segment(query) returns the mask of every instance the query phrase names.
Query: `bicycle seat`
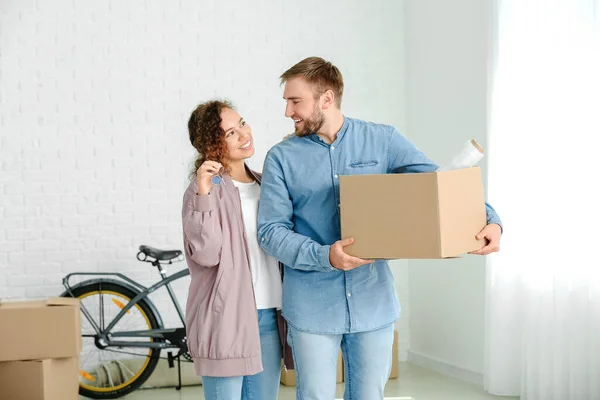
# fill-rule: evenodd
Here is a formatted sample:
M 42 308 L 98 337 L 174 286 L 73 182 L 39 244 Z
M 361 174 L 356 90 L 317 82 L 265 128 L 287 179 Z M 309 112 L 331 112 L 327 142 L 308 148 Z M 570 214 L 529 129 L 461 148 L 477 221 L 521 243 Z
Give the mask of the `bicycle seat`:
M 174 259 L 178 257 L 183 253 L 179 250 L 160 250 L 149 246 L 141 245 L 138 250 L 147 256 L 148 256 L 160 261 L 168 261 Z

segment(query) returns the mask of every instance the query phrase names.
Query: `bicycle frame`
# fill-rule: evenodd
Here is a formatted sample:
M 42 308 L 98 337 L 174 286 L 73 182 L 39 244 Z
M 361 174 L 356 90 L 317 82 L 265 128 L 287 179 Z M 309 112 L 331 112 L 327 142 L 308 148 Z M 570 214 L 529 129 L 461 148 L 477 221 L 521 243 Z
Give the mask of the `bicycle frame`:
M 102 345 L 108 347 L 129 347 L 152 348 L 171 348 L 179 346 L 165 342 L 159 342 L 113 341 L 112 337 L 148 337 L 165 339 L 170 334 L 181 328 L 163 329 L 153 329 L 136 331 L 118 332 L 111 332 L 111 330 L 127 312 L 141 300 L 147 298 L 150 294 L 164 286 L 165 286 L 176 309 L 184 329 L 185 327 L 185 318 L 180 306 L 172 289 L 170 283 L 190 274 L 189 269 L 185 268 L 172 275 L 167 278 L 166 273 L 159 262 L 156 261 L 151 264 L 158 267 L 162 280 L 148 288 L 120 273 L 81 273 L 75 272 L 69 274 L 63 278 L 63 284 L 69 294 L 73 297 L 72 289 L 68 281 L 73 276 L 115 276 L 141 290 L 134 298 L 129 301 L 105 328 L 103 326 L 103 317 L 100 318 L 100 326 L 96 324 L 90 313 L 85 306 L 81 303 L 81 311 L 89 322 L 98 336 L 103 341 Z

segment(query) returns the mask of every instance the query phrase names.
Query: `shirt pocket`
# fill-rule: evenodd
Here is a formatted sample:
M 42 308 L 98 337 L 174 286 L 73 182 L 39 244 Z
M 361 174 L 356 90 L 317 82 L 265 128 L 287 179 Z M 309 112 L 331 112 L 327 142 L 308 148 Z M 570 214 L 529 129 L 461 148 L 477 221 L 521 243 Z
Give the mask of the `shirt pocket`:
M 374 159 L 364 159 L 362 160 L 356 160 L 350 161 L 347 165 L 347 170 L 351 175 L 358 174 L 377 174 L 382 173 L 381 168 L 382 164 L 378 160 Z

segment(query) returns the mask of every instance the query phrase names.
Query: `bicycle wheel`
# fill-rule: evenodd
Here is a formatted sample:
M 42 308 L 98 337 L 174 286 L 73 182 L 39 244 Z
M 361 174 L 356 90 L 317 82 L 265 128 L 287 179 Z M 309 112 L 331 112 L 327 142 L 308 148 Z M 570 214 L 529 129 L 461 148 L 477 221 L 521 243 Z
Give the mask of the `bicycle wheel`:
M 82 340 L 82 351 L 80 357 L 80 395 L 95 399 L 112 399 L 121 397 L 139 388 L 151 375 L 159 361 L 160 349 L 153 349 L 141 347 L 109 347 L 104 349 L 97 343 L 96 332 L 86 317 L 82 313 L 81 318 Z M 108 325 L 127 303 L 138 294 L 134 291 L 116 282 L 94 282 L 87 284 L 83 284 L 72 289 L 73 297 L 78 298 L 83 306 L 87 309 L 95 323 L 102 328 Z M 159 328 L 158 320 L 151 308 L 145 300 L 141 300 L 124 315 L 111 331 L 116 332 L 122 332 L 155 329 Z M 137 337 L 127 338 L 113 338 L 113 340 L 134 342 L 141 344 L 156 340 L 152 338 Z M 62 297 L 71 297 L 68 293 L 64 293 Z

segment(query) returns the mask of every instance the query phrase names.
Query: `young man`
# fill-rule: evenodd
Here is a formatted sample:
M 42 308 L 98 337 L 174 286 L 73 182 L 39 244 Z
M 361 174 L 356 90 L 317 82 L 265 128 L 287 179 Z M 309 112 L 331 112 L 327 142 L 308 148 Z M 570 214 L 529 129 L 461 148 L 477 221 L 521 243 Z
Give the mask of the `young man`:
M 296 134 L 273 147 L 267 155 L 264 166 L 258 225 L 259 242 L 266 251 L 285 264 L 283 295 L 283 314 L 288 322 L 288 341 L 292 348 L 297 379 L 297 397 L 304 400 L 331 399 L 335 397 L 335 380 L 337 353 L 341 345 L 346 369 L 345 399 L 370 400 L 383 399 L 384 387 L 390 373 L 393 338 L 393 325 L 399 316 L 400 310 L 391 271 L 386 261 L 363 260 L 346 254 L 343 248 L 353 242 L 352 238 L 340 238 L 339 175 L 420 172 L 434 172 L 438 167 L 393 127 L 345 117 L 340 110 L 343 91 L 343 78 L 338 68 L 321 58 L 311 57 L 296 64 L 281 76 L 287 105 L 285 115 L 294 121 Z M 492 207 L 486 204 L 488 225 L 479 233 L 480 239 L 484 237 L 490 242 L 475 253 L 484 255 L 498 250 L 501 233 L 500 220 Z

